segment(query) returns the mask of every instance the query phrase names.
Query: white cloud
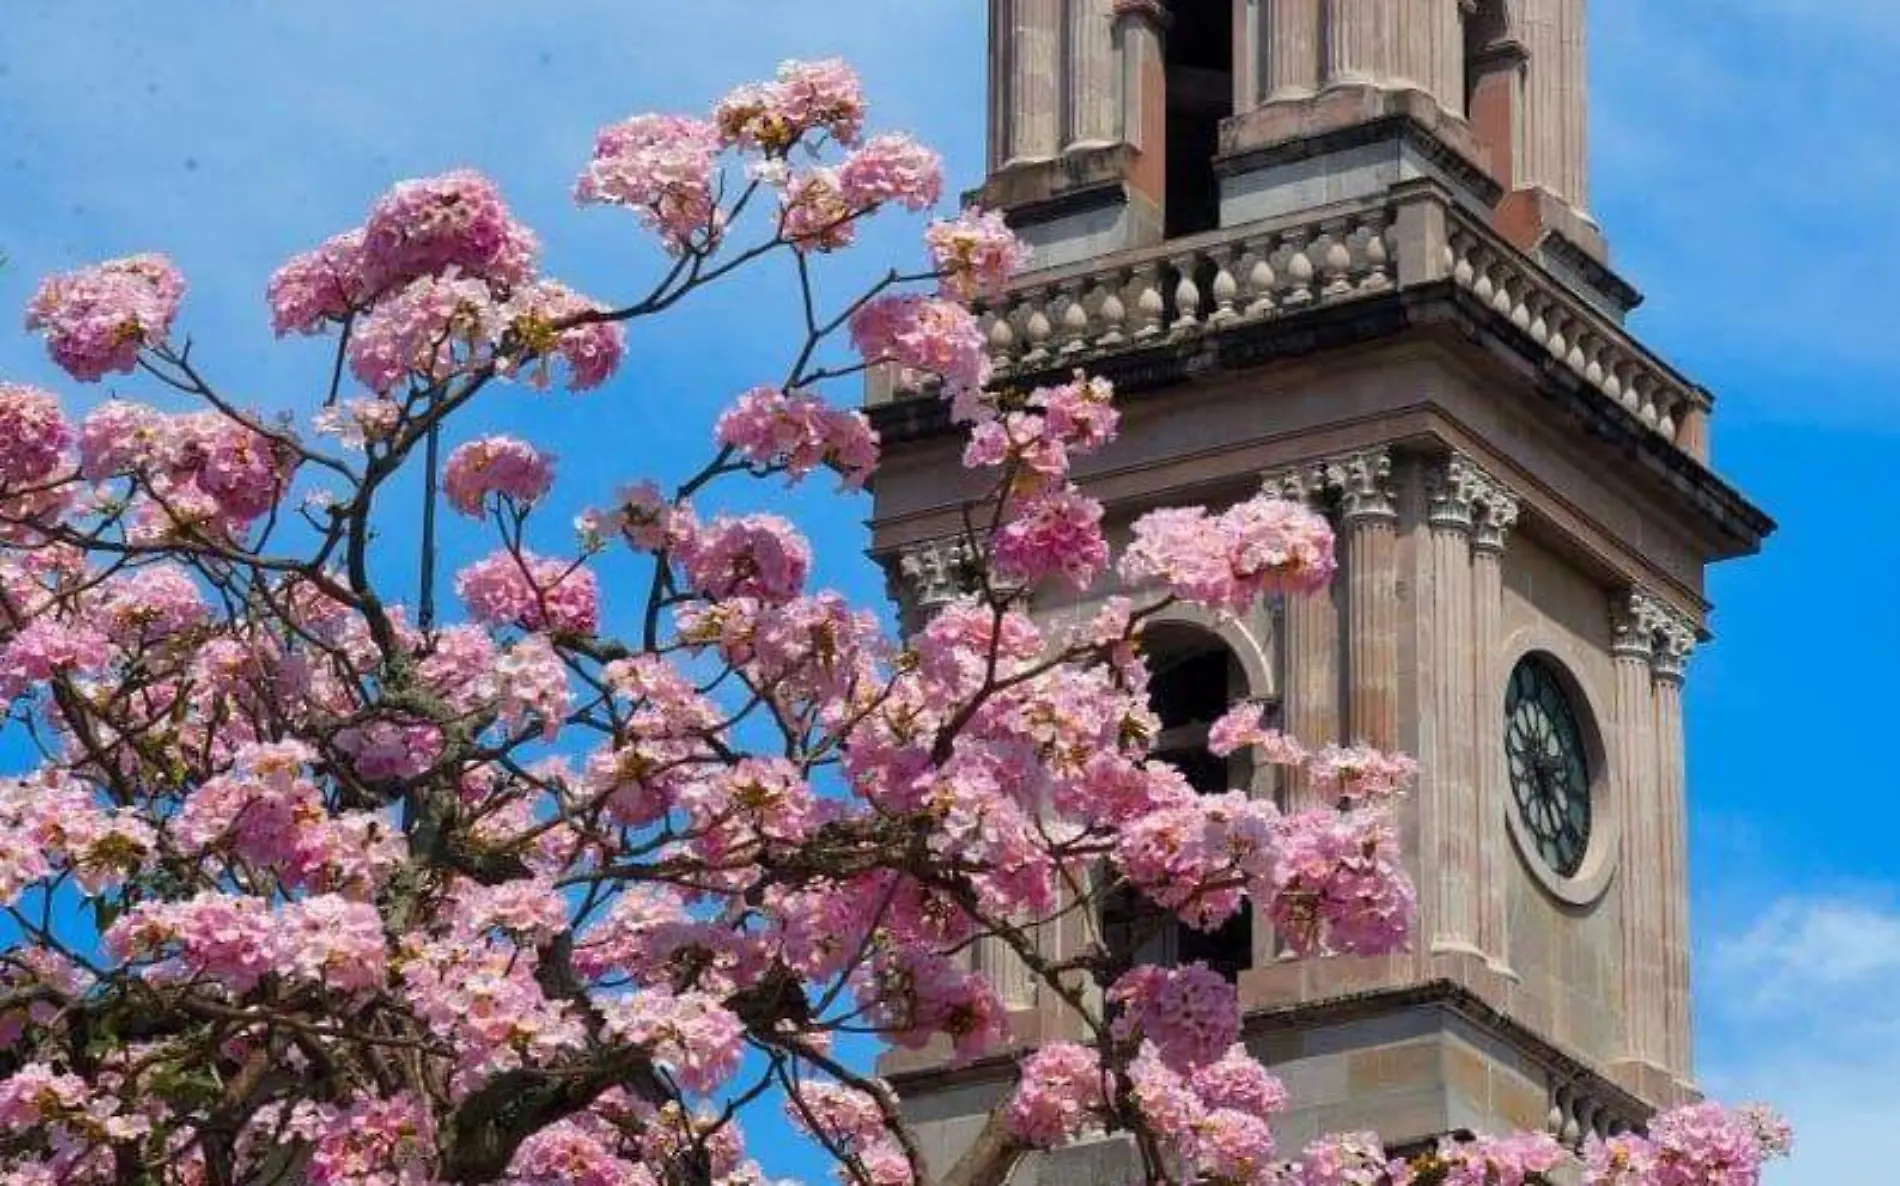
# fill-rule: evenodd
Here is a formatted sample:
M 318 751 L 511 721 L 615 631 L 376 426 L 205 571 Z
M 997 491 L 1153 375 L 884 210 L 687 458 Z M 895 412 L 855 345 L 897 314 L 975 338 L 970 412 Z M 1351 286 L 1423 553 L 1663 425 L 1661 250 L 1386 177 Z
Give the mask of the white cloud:
M 1754 922 L 1716 939 L 1705 962 L 1703 1071 L 1706 1089 L 1721 1099 L 1766 1099 L 1789 1114 L 1797 1129 L 1797 1156 L 1771 1174 L 1770 1186 L 1838 1186 L 1842 1182 L 1869 1181 L 1872 1160 L 1900 1128 L 1900 997 L 1893 989 L 1900 972 L 1900 905 L 1885 891 L 1784 898 L 1772 905 Z

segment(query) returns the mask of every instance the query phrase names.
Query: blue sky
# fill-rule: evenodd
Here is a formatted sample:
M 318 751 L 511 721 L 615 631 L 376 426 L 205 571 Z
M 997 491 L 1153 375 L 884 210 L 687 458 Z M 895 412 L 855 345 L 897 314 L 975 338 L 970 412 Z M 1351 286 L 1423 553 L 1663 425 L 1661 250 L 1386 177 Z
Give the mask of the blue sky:
M 1900 1127 L 1900 924 L 1900 775 L 1880 751 L 1900 652 L 1899 499 L 1887 467 L 1900 440 L 1900 339 L 1893 322 L 1900 239 L 1891 211 L 1900 105 L 1889 71 L 1900 45 L 1900 7 L 1887 0 L 1840 0 L 1817 19 L 1812 0 L 1599 0 L 1592 6 L 1595 205 L 1623 271 L 1650 295 L 1634 324 L 1651 343 L 1717 392 L 1716 465 L 1782 521 L 1766 556 L 1720 570 L 1713 585 L 1719 641 L 1698 657 L 1689 685 L 1701 1066 L 1712 1090 L 1778 1099 L 1803 1123 L 1803 1152 L 1777 1183 L 1812 1186 L 1849 1180 L 1856 1153 Z M 619 215 L 573 209 L 567 191 L 598 124 L 639 110 L 703 108 L 731 83 L 764 74 L 782 57 L 844 54 L 864 71 L 880 125 L 916 131 L 944 151 L 958 186 L 978 178 L 983 120 L 982 6 L 974 0 L 546 0 L 335 0 L 319 5 L 223 0 L 164 6 L 117 0 L 6 0 L 0 50 L 0 323 L 16 316 L 38 274 L 137 249 L 169 251 L 194 283 L 184 319 L 227 386 L 269 406 L 311 403 L 320 366 L 316 347 L 272 344 L 260 296 L 264 277 L 285 255 L 359 219 L 365 203 L 394 179 L 466 164 L 488 171 L 545 241 L 548 270 L 599 296 L 632 294 L 654 264 L 643 237 Z M 568 510 L 635 476 L 666 476 L 703 447 L 710 415 L 731 394 L 783 370 L 783 290 L 772 284 L 710 295 L 655 334 L 636 334 L 624 379 L 589 398 L 510 393 L 485 409 L 486 426 L 531 431 L 561 454 Z M 880 582 L 859 555 L 866 504 L 813 492 L 795 501 L 821 548 L 825 578 L 868 601 Z M 62 388 L 34 342 L 0 333 L 0 375 Z M 878 229 L 857 268 L 910 256 L 910 225 Z

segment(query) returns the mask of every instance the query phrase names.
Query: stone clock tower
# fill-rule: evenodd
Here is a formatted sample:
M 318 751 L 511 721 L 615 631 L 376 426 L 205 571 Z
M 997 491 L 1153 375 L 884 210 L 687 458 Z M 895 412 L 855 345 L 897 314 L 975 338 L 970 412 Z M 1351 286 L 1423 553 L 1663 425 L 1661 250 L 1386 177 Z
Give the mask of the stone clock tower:
M 1286 1079 L 1297 1109 L 1277 1125 L 1284 1148 L 1327 1130 L 1377 1130 L 1394 1149 L 1461 1131 L 1546 1128 L 1568 1142 L 1642 1123 L 1652 1110 L 1693 1095 L 1682 691 L 1693 646 L 1707 634 L 1706 567 L 1756 551 L 1773 524 L 1711 468 L 1712 396 L 1638 342 L 1623 323 L 1640 295 L 1614 271 L 1587 195 L 1584 0 L 989 0 L 989 176 L 975 198 L 1004 212 L 1037 252 L 1034 268 L 984 314 L 1000 377 L 1024 386 L 1083 367 L 1116 380 L 1125 414 L 1120 440 L 1077 475 L 1118 524 L 1158 505 L 1231 502 L 1268 486 L 1334 517 L 1342 569 L 1331 595 L 1267 608 L 1245 621 L 1181 618 L 1151 628 L 1164 751 L 1204 772 L 1195 729 L 1236 694 L 1266 700 L 1305 742 L 1362 740 L 1415 753 L 1425 772 L 1402 825 L 1421 900 L 1413 952 L 1392 958 L 1289 961 L 1265 926 L 1172 936 L 1142 958 L 1205 959 L 1236 977 L 1249 1016 L 1247 1042 Z M 911 615 L 955 593 L 958 499 L 972 493 L 940 403 L 875 392 L 869 402 L 887 448 L 876 491 L 872 544 Z M 1014 1079 L 1010 1058 L 954 1070 L 927 1052 L 886 1062 L 935 1162 L 948 1166 Z M 1025 1047 L 1060 1034 L 1063 1018 L 997 950 L 982 950 Z M 1112 1142 L 1025 1163 L 1015 1183 L 1114 1182 L 1130 1172 Z M 1217 767 L 1261 795 L 1299 806 L 1308 789 Z M 1111 588 L 1039 612 L 1082 615 Z M 1082 937 L 1059 929 L 1040 940 L 1058 951 Z

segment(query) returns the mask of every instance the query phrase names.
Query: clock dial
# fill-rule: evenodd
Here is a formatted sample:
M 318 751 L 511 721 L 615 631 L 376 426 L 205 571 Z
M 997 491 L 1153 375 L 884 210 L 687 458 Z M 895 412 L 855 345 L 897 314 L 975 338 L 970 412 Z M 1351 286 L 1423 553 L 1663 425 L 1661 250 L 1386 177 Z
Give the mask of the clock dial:
M 1547 662 L 1533 655 L 1520 663 L 1511 676 L 1505 707 L 1505 745 L 1512 792 L 1521 821 L 1543 860 L 1561 877 L 1573 877 L 1580 871 L 1588 852 L 1592 823 L 1590 776 L 1582 732 L 1568 693 Z

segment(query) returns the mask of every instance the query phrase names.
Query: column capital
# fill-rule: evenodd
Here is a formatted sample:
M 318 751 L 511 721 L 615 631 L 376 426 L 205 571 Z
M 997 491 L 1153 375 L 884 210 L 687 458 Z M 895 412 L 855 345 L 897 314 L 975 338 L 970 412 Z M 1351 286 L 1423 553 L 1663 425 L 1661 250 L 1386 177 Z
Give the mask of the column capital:
M 1520 506 L 1519 497 L 1498 481 L 1491 479 L 1479 497 L 1475 522 L 1474 547 L 1482 551 L 1501 554 L 1505 549 L 1510 535 L 1519 522 Z
M 1338 495 L 1343 521 L 1350 525 L 1356 521 L 1396 519 L 1396 492 L 1392 480 L 1394 466 L 1390 451 L 1385 448 L 1376 448 L 1332 459 L 1323 463 L 1327 487 Z
M 1656 650 L 1652 662 L 1652 671 L 1657 682 L 1680 685 L 1684 682 L 1688 663 L 1699 640 L 1698 632 L 1690 621 L 1680 616 L 1675 616 L 1659 631 Z
M 1146 21 L 1159 28 L 1164 28 L 1171 21 L 1168 12 L 1161 0 L 1114 0 L 1112 11 L 1114 18 L 1118 20 L 1130 18 Z
M 1328 501 L 1328 481 L 1323 463 L 1308 462 L 1262 473 L 1262 494 L 1302 504 L 1315 509 L 1323 509 Z
M 1428 504 L 1428 521 L 1433 529 L 1465 533 L 1472 532 L 1483 497 L 1492 482 L 1482 469 L 1462 454 L 1452 453 L 1428 469 L 1426 476 L 1426 492 Z
M 1614 599 L 1611 606 L 1612 651 L 1617 657 L 1648 661 L 1655 679 L 1679 684 L 1683 681 L 1688 661 L 1700 639 L 1700 633 L 1693 619 L 1654 593 L 1640 587 L 1627 590 Z
M 921 613 L 936 610 L 974 587 L 974 565 L 979 557 L 967 537 L 956 536 L 922 542 L 902 549 L 887 566 L 901 606 L 908 612 Z

